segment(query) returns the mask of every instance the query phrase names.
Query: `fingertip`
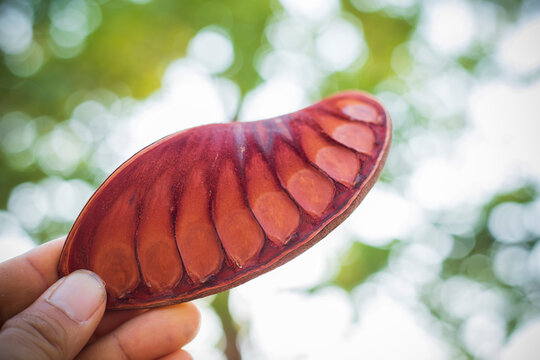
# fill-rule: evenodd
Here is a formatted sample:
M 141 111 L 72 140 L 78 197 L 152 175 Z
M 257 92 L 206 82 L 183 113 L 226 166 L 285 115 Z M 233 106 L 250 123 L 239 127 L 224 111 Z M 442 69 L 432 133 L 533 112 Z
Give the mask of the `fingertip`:
M 193 323 L 197 324 L 197 328 L 200 326 L 201 314 L 199 310 L 195 304 L 191 302 L 187 302 L 187 303 L 178 304 L 177 306 L 179 306 L 183 307 L 183 311 L 185 316 L 189 316 Z
M 193 357 L 186 351 L 182 349 L 179 350 L 174 352 L 163 357 L 159 358 L 159 360 L 193 360 Z
M 85 270 L 78 270 L 63 278 L 56 287 L 55 286 L 45 300 L 65 313 L 70 319 L 78 323 L 82 323 L 87 321 L 96 316 L 101 317 L 105 307 L 106 299 L 105 285 L 98 275 L 92 272 Z
M 182 331 L 183 333 L 181 337 L 183 341 L 182 342 L 186 344 L 193 340 L 193 339 L 197 334 L 200 328 L 201 314 L 198 308 L 193 304 L 193 303 L 189 302 L 188 303 L 184 303 L 172 305 L 164 307 L 159 310 L 170 312 L 170 316 L 174 317 L 178 319 L 177 323 L 183 325 L 178 327 L 178 330 Z
M 200 325 L 200 314 L 196 306 L 190 303 L 185 303 L 148 310 L 123 324 L 85 349 L 82 359 L 94 359 L 98 353 L 106 353 L 122 358 L 159 358 L 174 353 L 193 339 L 197 333 Z M 182 353 L 180 356 L 187 356 Z
M 0 335 L 0 344 L 11 346 L 11 353 L 5 358 L 26 358 L 30 359 L 47 358 L 54 359 L 75 357 L 85 345 L 99 323 L 105 308 L 106 296 L 103 282 L 93 273 L 86 271 L 77 271 L 55 283 L 30 306 L 4 323 Z M 0 354 L 5 350 L 0 348 Z

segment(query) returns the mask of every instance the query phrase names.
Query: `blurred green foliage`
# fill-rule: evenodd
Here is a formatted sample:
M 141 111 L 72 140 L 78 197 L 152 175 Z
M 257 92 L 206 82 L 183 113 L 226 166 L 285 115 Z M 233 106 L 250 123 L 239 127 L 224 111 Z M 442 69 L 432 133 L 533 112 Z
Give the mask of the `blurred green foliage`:
M 339 261 L 339 270 L 331 282 L 331 284 L 342 288 L 350 292 L 358 285 L 365 281 L 371 275 L 379 271 L 387 265 L 389 253 L 389 249 L 378 248 L 363 244 L 360 242 L 353 242 L 349 248 Z
M 160 87 L 160 81 L 166 67 L 171 61 L 184 55 L 189 40 L 202 28 L 208 26 L 218 26 L 229 31 L 235 46 L 236 63 L 225 75 L 237 83 L 245 93 L 258 82 L 253 63 L 255 52 L 264 39 L 263 29 L 271 13 L 269 0 L 246 2 L 240 0 L 218 1 L 161 0 L 142 5 L 126 1 L 110 1 L 96 6 L 101 25 L 88 37 L 85 48 L 75 57 L 66 59 L 56 58 L 51 53 L 47 54 L 48 60 L 40 71 L 28 79 L 18 77 L 10 72 L 2 62 L 0 73 L 0 81 L 3 91 L 0 101 L 0 112 L 5 113 L 19 108 L 32 116 L 47 115 L 61 121 L 70 115 L 70 109 L 65 107 L 66 98 L 77 91 L 104 88 L 114 91 L 118 96 L 133 96 L 140 99 L 146 97 Z M 36 38 L 45 48 L 52 42 L 47 35 L 50 22 L 47 12 L 51 2 L 38 2 L 35 22 Z

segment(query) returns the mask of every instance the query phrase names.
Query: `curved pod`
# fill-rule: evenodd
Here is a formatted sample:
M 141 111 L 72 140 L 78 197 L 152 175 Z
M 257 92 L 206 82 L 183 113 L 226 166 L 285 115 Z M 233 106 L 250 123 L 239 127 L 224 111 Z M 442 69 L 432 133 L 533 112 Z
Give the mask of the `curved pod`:
M 391 125 L 389 115 L 372 96 L 351 91 L 338 94 L 300 111 L 271 119 L 247 123 L 215 124 L 193 128 L 166 137 L 140 151 L 118 168 L 99 188 L 87 203 L 70 231 L 60 259 L 59 274 L 63 276 L 78 269 L 89 269 L 99 274 L 107 283 L 108 309 L 121 309 L 151 307 L 187 301 L 231 288 L 289 261 L 323 238 L 353 211 L 376 181 L 382 169 L 391 142 Z

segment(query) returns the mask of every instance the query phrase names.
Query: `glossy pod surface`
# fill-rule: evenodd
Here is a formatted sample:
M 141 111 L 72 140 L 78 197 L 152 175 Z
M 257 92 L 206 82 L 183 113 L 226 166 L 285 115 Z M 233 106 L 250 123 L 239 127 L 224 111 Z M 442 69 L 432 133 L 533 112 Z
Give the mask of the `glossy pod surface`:
M 390 117 L 374 98 L 359 92 L 343 92 L 297 112 L 267 120 L 244 123 L 213 124 L 182 131 L 162 139 L 140 151 L 122 165 L 103 183 L 85 206 L 69 233 L 59 264 L 59 274 L 63 276 L 78 269 L 91 269 L 106 281 L 109 310 L 158 306 L 186 301 L 226 290 L 274 268 L 297 256 L 325 236 L 348 216 L 363 198 L 378 178 L 389 149 L 391 134 Z

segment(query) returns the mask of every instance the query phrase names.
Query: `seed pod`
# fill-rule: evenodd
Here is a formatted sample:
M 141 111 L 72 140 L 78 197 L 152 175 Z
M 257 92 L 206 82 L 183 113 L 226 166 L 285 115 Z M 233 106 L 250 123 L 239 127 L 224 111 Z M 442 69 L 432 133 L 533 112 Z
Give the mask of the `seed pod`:
M 391 138 L 390 118 L 382 106 L 372 97 L 359 92 L 343 92 L 297 112 L 263 121 L 206 125 L 172 134 L 141 150 L 117 169 L 96 191 L 84 208 L 70 231 L 60 258 L 59 275 L 64 276 L 78 269 L 89 269 L 100 275 L 106 282 L 109 309 L 125 309 L 151 307 L 183 302 L 229 289 L 279 266 L 295 257 L 323 238 L 353 211 L 376 181 L 381 171 L 389 149 Z

